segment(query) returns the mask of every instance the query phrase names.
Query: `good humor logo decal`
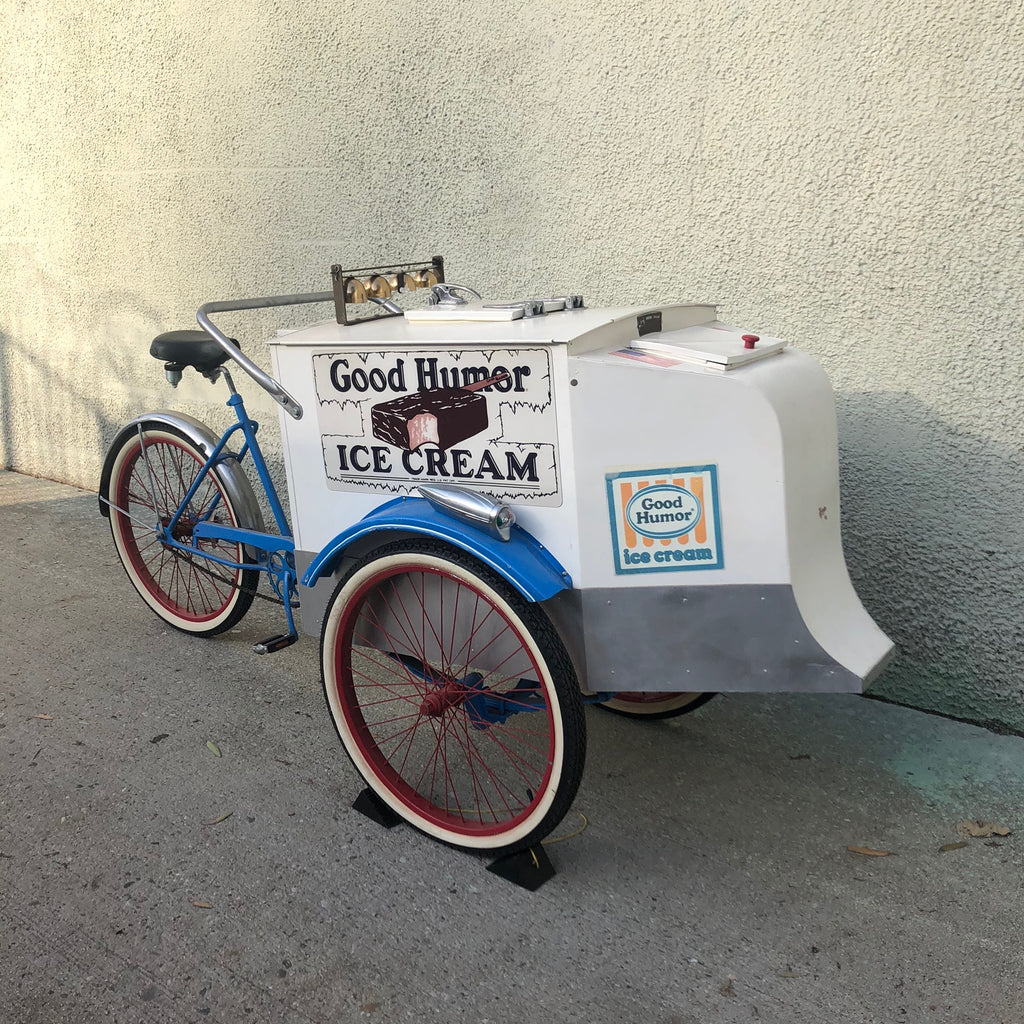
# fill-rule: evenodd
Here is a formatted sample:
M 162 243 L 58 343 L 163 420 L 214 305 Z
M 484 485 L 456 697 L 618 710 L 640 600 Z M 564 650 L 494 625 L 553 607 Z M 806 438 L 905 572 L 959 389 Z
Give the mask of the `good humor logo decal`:
M 724 565 L 721 541 L 717 473 L 716 465 L 630 470 L 606 474 L 616 574 L 719 569 Z
M 415 351 L 361 352 L 350 350 L 312 355 L 322 450 L 328 487 L 337 490 L 366 490 L 394 494 L 410 493 L 420 483 L 452 483 L 505 499 L 543 506 L 560 506 L 556 422 L 549 352 L 538 348 L 447 351 L 419 348 Z

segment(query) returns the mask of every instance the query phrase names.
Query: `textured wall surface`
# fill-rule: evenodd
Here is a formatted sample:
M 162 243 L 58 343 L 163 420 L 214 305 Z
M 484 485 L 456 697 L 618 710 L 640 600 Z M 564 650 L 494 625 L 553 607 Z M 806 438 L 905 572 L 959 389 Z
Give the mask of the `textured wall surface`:
M 728 320 L 781 335 L 820 358 L 838 391 L 846 551 L 857 590 L 901 652 L 875 691 L 911 704 L 1024 729 L 1022 384 L 1024 12 L 1019 2 L 740 0 L 675 4 L 650 1 L 397 5 L 260 1 L 224 6 L 198 2 L 7 0 L 0 15 L 0 461 L 8 468 L 93 487 L 104 448 L 119 424 L 147 408 L 173 406 L 222 423 L 221 401 L 202 381 L 168 391 L 146 345 L 158 331 L 191 325 L 196 305 L 208 299 L 328 288 L 328 267 L 445 253 L 450 275 L 497 297 L 572 288 L 590 302 L 714 299 Z M 223 320 L 260 362 L 271 327 L 308 320 L 308 312 Z M 253 394 L 272 435 L 277 415 Z

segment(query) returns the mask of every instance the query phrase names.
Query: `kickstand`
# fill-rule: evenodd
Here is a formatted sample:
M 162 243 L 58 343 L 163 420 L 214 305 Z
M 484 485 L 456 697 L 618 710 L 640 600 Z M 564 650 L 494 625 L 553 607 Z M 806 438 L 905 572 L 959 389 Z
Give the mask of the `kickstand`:
M 376 823 L 390 829 L 402 823 L 403 819 L 390 807 L 385 803 L 370 788 L 365 788 L 360 793 L 352 805 L 354 809 Z
M 555 870 L 543 846 L 539 844 L 524 850 L 500 857 L 487 866 L 487 870 L 529 891 L 535 891 L 556 874 Z

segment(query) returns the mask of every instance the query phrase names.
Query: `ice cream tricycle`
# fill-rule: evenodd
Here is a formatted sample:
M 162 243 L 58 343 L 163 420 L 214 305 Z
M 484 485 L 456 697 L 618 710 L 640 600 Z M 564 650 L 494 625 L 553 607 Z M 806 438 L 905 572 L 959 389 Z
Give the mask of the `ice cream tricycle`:
M 706 303 L 590 309 L 577 295 L 494 303 L 445 278 L 442 258 L 333 272 L 330 292 L 208 303 L 197 312 L 201 330 L 163 333 L 150 346 L 174 384 L 187 367 L 226 383 L 236 420 L 220 435 L 180 412 L 147 413 L 127 425 L 112 443 L 98 493 L 128 578 L 159 617 L 184 632 L 208 637 L 234 627 L 250 607 L 262 574 L 283 606 L 287 629 L 255 645 L 257 654 L 282 650 L 304 633 L 319 635 L 327 707 L 344 747 L 367 786 L 356 806 L 385 823 L 403 820 L 444 843 L 538 863 L 539 844 L 567 813 L 579 785 L 585 756 L 585 702 L 637 717 L 681 715 L 720 691 L 858 691 L 881 670 L 893 647 L 863 609 L 850 582 L 841 547 L 836 425 L 832 390 L 818 362 L 781 341 L 731 327 Z M 272 338 L 273 378 L 255 365 L 209 318 L 223 311 L 333 301 L 335 318 Z M 238 364 L 279 402 L 291 519 L 278 498 L 249 417 L 227 366 Z M 267 497 L 261 506 L 247 462 Z

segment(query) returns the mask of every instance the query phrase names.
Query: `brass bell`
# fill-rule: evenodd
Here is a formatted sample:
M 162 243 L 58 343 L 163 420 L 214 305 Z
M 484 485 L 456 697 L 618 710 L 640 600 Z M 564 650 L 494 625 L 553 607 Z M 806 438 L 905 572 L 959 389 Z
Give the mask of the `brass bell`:
M 380 299 L 386 299 L 390 297 L 392 290 L 386 278 L 379 275 L 374 275 L 365 282 L 368 295 Z
M 348 278 L 346 282 L 345 291 L 345 298 L 347 303 L 359 304 L 367 302 L 366 290 L 361 280 L 354 278 Z

